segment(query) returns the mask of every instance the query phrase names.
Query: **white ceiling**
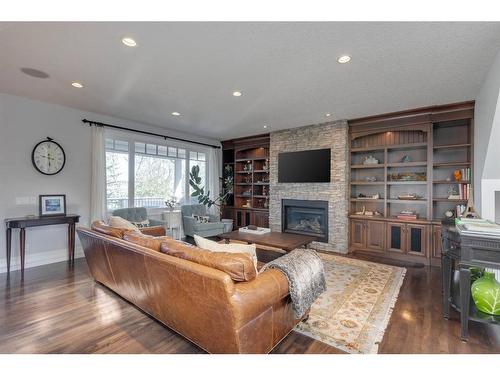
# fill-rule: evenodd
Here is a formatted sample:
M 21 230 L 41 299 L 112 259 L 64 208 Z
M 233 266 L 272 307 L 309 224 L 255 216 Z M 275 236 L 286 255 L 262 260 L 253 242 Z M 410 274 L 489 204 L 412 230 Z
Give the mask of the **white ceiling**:
M 216 139 L 225 139 L 264 132 L 263 123 L 269 124 L 269 131 L 346 118 L 352 118 L 422 106 L 474 99 L 491 64 L 500 47 L 500 23 L 265 23 L 180 23 L 107 22 L 103 23 L 0 23 L 0 91 L 199 135 Z M 50 79 L 33 78 L 19 72 L 20 67 L 36 68 L 49 73 Z M 120 42 L 123 36 L 131 36 L 139 43 L 135 49 L 126 47 Z M 352 54 L 352 63 L 339 65 L 335 60 L 342 54 Z M 82 89 L 75 89 L 70 85 L 72 81 L 80 81 L 86 86 Z M 231 95 L 234 90 L 242 90 L 243 96 L 236 98 Z M 179 111 L 182 116 L 172 117 L 172 111 Z

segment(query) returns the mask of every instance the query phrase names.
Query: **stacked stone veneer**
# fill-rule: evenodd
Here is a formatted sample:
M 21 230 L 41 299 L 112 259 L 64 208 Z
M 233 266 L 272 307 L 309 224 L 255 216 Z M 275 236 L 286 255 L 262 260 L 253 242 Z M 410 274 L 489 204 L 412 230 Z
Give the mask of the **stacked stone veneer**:
M 348 247 L 348 132 L 347 120 L 333 122 L 274 132 L 270 133 L 270 228 L 274 231 L 281 231 L 281 199 L 324 200 L 328 202 L 329 243 L 313 242 L 312 248 L 343 253 L 347 253 Z M 278 183 L 278 154 L 284 152 L 301 151 L 325 148 L 331 148 L 331 183 Z

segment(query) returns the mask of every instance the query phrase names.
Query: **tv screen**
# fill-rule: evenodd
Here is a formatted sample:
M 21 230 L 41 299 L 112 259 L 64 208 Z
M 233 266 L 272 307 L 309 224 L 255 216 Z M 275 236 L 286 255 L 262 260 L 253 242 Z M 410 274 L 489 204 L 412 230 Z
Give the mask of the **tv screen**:
M 331 149 L 319 149 L 317 150 L 281 153 L 278 156 L 278 182 L 283 183 L 305 183 L 326 182 L 330 182 L 330 171 Z

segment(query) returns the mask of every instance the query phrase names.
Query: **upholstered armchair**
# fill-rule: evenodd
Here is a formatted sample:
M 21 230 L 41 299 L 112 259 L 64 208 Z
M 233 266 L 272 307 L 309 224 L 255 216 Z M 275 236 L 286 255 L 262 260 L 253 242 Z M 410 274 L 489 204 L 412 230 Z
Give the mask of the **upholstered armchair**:
M 181 211 L 184 231 L 185 235 L 190 236 L 198 235 L 202 237 L 209 237 L 218 235 L 224 233 L 224 224 L 220 220 L 218 216 L 212 215 L 208 215 L 206 211 L 206 207 L 200 204 L 198 205 L 185 205 L 181 207 Z M 197 222 L 193 215 L 204 216 L 209 216 L 209 223 L 201 223 Z
M 129 221 L 134 223 L 141 222 L 146 221 L 144 220 L 149 220 L 149 226 L 164 226 L 165 222 L 158 220 L 148 218 L 147 211 L 145 207 L 133 207 L 131 208 L 125 208 L 114 210 L 112 213 L 113 216 L 118 216 Z

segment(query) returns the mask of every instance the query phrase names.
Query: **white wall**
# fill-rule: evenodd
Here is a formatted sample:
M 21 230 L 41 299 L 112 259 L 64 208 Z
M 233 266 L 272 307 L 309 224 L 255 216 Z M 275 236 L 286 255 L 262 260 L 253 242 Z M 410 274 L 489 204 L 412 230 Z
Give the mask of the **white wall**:
M 80 123 L 83 118 L 194 140 L 214 144 L 218 142 L 182 133 L 65 107 L 4 94 L 0 94 L 0 219 L 22 216 L 29 214 L 38 214 L 38 194 L 66 194 L 67 202 L 67 212 L 82 215 L 80 225 L 88 226 L 90 197 L 90 128 Z M 67 260 L 67 247 L 66 226 L 51 226 L 26 229 L 26 267 Z M 53 176 L 45 176 L 35 170 L 31 162 L 31 153 L 34 145 L 48 136 L 59 142 L 66 152 L 66 164 L 62 172 Z M 13 230 L 11 269 L 19 269 L 19 240 L 18 230 Z M 5 226 L 0 229 L 0 273 L 6 272 L 5 235 Z M 83 256 L 80 244 L 77 240 L 76 257 Z
M 486 180 L 493 180 L 500 179 L 500 169 L 499 165 L 500 157 L 500 104 L 499 100 L 500 88 L 500 51 L 496 57 L 484 81 L 476 100 L 475 110 L 474 153 L 474 177 L 475 187 L 474 196 L 476 208 L 484 217 L 483 208 L 494 207 L 494 194 L 484 191 Z

